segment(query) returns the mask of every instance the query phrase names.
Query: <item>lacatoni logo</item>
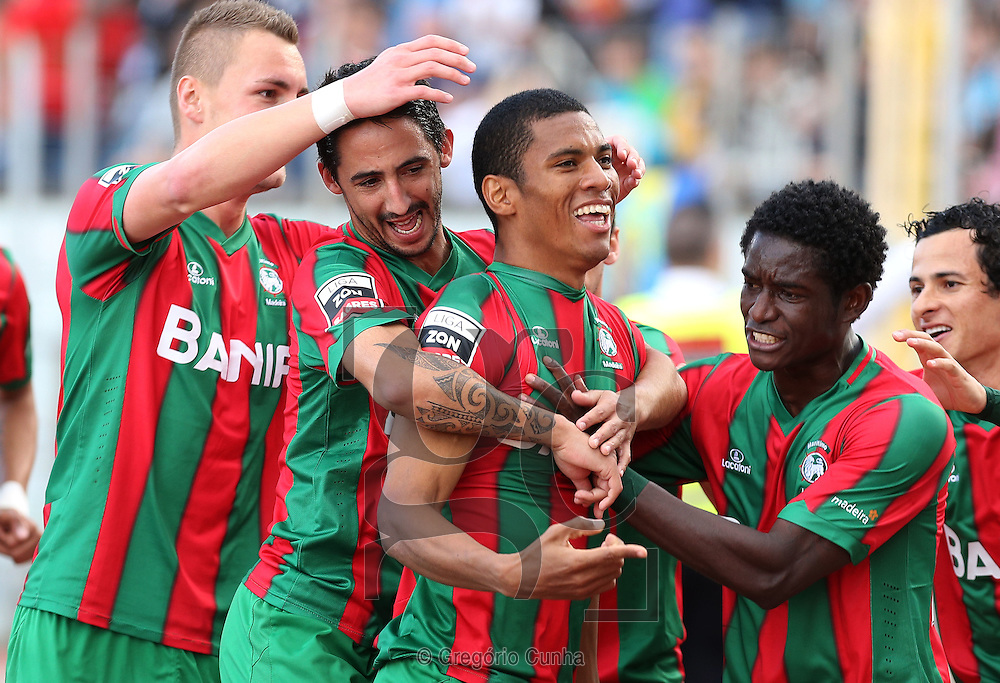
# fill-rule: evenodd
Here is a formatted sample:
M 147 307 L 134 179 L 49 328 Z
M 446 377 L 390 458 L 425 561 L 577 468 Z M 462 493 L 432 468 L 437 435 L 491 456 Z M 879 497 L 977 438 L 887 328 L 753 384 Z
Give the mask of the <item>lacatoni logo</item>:
M 872 520 L 872 516 L 877 516 L 877 512 L 873 510 L 868 513 L 863 512 L 856 504 L 847 501 L 837 496 L 831 497 L 831 503 L 839 507 L 866 525 L 870 524 Z
M 818 451 L 813 451 L 806 456 L 800 466 L 800 472 L 804 480 L 811 484 L 820 478 L 825 473 L 828 468 L 827 462 L 823 454 Z
M 250 384 L 276 388 L 280 386 L 283 378 L 288 373 L 289 345 L 254 341 L 252 347 L 239 339 L 226 340 L 216 331 L 207 339 L 201 338 L 202 323 L 196 312 L 175 304 L 170 307 L 163 326 L 156 351 L 160 357 L 180 365 L 187 365 L 194 362 L 194 370 L 219 372 L 222 381 L 237 382 L 246 368 L 253 371 Z
M 264 290 L 270 294 L 277 295 L 281 293 L 283 289 L 283 283 L 275 269 L 269 267 L 261 266 L 259 272 L 259 281 Z
M 363 312 L 367 310 L 381 308 L 384 304 L 377 294 L 375 279 L 370 275 L 358 272 L 340 275 L 327 280 L 316 292 L 315 299 L 323 311 L 329 326 L 342 324 L 350 315 Z
M 461 362 L 466 364 L 470 363 L 485 332 L 485 328 L 476 321 L 461 311 L 442 306 L 431 310 L 424 319 L 419 335 L 420 344 L 423 349 L 441 349 Z
M 188 279 L 193 284 L 215 286 L 215 277 L 205 276 L 204 273 L 204 269 L 202 265 L 195 261 L 189 261 L 187 267 Z
M 530 334 L 533 345 L 540 347 L 555 349 L 559 348 L 558 340 L 550 339 L 550 331 L 547 329 L 540 326 L 532 326 Z
M 745 463 L 745 455 L 738 449 L 731 449 L 727 457 L 722 460 L 722 467 L 739 473 L 748 475 L 752 474 L 752 470 L 751 465 Z

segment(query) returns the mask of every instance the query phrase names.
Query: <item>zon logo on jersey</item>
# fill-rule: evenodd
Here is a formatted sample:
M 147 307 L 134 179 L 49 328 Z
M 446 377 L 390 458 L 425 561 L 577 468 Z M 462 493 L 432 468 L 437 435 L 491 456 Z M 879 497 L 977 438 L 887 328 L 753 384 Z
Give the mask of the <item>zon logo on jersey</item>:
M 156 349 L 157 355 L 169 361 L 182 365 L 194 364 L 194 370 L 218 372 L 222 380 L 229 382 L 238 382 L 245 366 L 252 370 L 251 385 L 278 388 L 289 369 L 287 362 L 290 356 L 289 345 L 255 342 L 253 348 L 238 339 L 225 340 L 218 332 L 213 332 L 207 340 L 201 339 L 202 323 L 196 312 L 173 303 L 167 314 Z
M 329 326 L 342 324 L 350 315 L 359 313 L 372 309 L 381 308 L 384 304 L 377 294 L 375 280 L 372 276 L 365 273 L 349 273 L 333 277 L 326 281 L 317 291 L 314 297 L 322 310 Z
M 444 349 L 447 354 L 468 365 L 473 357 L 485 331 L 484 327 L 461 311 L 443 306 L 432 309 L 425 318 L 419 336 L 421 347 L 425 349 Z

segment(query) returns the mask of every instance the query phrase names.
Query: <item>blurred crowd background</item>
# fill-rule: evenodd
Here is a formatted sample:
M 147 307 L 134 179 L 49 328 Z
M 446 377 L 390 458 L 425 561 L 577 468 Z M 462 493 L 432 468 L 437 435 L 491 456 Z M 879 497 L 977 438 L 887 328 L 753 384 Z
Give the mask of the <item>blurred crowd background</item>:
M 910 250 L 900 225 L 907 217 L 977 196 L 1000 202 L 1000 0 L 271 0 L 297 18 L 311 84 L 317 82 L 329 67 L 374 55 L 386 46 L 433 31 L 466 42 L 478 67 L 470 86 L 452 88 L 457 99 L 440 110 L 456 137 L 456 162 L 446 170 L 444 222 L 455 229 L 487 225 L 472 185 L 469 157 L 474 129 L 485 110 L 508 93 L 530 87 L 554 86 L 584 100 L 606 134 L 623 134 L 641 151 L 649 167 L 646 179 L 618 211 L 624 255 L 606 274 L 604 297 L 613 300 L 660 287 L 692 264 L 671 263 L 667 237 L 677 215 L 696 207 L 695 237 L 716 240 L 696 253 L 715 281 L 692 279 L 678 290 L 690 305 L 714 287 L 735 312 L 740 275 L 739 232 L 754 206 L 787 182 L 807 177 L 831 178 L 858 190 L 881 214 L 892 245 L 885 276 L 870 310 L 861 318 L 861 333 L 908 368 L 915 365 L 905 350 L 894 349 L 888 332 L 909 325 L 907 280 Z M 38 516 L 51 458 L 59 366 L 59 321 L 53 289 L 55 265 L 66 214 L 78 185 L 98 168 L 115 163 L 155 161 L 169 156 L 173 142 L 168 103 L 169 66 L 178 32 L 202 0 L 0 0 L 0 243 L 10 247 L 26 276 L 33 305 L 36 381 L 42 425 L 39 455 L 29 493 Z M 292 165 L 286 187 L 254 200 L 254 208 L 332 224 L 347 218 L 340 201 L 328 194 L 316 175 L 314 155 L 304 154 Z M 0 560 L 0 642 L 5 643 L 9 616 L 23 573 L 4 558 Z

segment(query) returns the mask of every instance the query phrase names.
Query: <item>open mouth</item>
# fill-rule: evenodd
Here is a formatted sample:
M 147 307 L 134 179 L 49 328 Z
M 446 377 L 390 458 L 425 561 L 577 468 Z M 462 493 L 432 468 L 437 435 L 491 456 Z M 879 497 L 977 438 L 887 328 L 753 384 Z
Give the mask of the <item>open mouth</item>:
M 422 225 L 423 213 L 418 211 L 404 220 L 387 220 L 386 222 L 391 228 L 395 232 L 401 235 L 409 235 L 418 231 Z
M 753 340 L 761 344 L 769 345 L 778 343 L 780 340 L 779 338 L 769 334 L 761 332 L 754 331 L 750 333 Z
M 951 327 L 943 325 L 939 325 L 931 327 L 925 328 L 923 331 L 930 335 L 934 339 L 945 333 L 949 332 L 953 329 Z
M 582 221 L 603 227 L 609 224 L 611 210 L 610 206 L 603 204 L 591 204 L 579 208 L 573 212 L 573 216 Z

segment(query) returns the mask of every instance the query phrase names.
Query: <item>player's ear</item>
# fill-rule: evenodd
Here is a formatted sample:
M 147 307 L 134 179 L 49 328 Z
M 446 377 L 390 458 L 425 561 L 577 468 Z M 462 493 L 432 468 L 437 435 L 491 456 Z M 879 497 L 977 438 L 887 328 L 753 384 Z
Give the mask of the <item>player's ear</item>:
M 440 158 L 440 164 L 442 168 L 449 166 L 453 158 L 453 149 L 454 135 L 451 129 L 446 129 L 444 132 L 444 138 Z
M 202 85 L 198 79 L 192 76 L 183 76 L 179 81 L 177 85 L 177 93 L 178 111 L 182 119 L 186 118 L 196 123 L 203 123 L 205 116 L 203 110 L 201 98 L 201 93 Z
M 482 187 L 484 199 L 487 205 L 494 214 L 507 216 L 512 215 L 516 212 L 515 200 L 518 195 L 518 189 L 516 184 L 512 179 L 495 175 L 487 175 L 482 182 Z
M 862 283 L 850 289 L 843 295 L 842 300 L 843 321 L 849 324 L 858 319 L 862 313 L 866 310 L 872 299 L 873 295 L 873 289 L 870 283 Z
M 343 191 L 333 174 L 329 171 L 322 161 L 317 161 L 317 168 L 326 187 L 333 193 L 339 195 L 343 194 Z
M 617 225 L 613 225 L 609 242 L 609 253 L 603 263 L 609 266 L 614 264 L 619 258 L 621 249 L 620 244 L 620 230 Z

